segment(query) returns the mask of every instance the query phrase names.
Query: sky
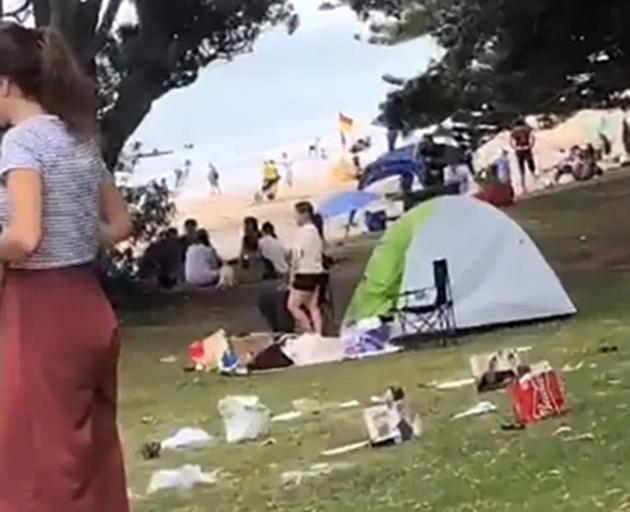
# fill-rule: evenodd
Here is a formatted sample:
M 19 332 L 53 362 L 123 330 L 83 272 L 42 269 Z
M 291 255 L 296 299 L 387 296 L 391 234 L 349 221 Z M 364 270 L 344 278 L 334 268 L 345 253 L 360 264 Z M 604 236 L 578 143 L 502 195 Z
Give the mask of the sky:
M 283 28 L 277 28 L 262 35 L 255 44 L 254 51 L 229 62 L 216 63 L 203 70 L 198 80 L 191 86 L 170 92 L 156 103 L 132 138 L 143 142 L 145 149 L 175 150 L 175 156 L 143 160 L 133 180 L 139 182 L 168 176 L 187 159 L 193 160 L 193 167 L 185 193 L 205 193 L 208 163 L 212 162 L 220 171 L 223 188 L 228 190 L 253 189 L 258 185 L 262 163 L 265 159 L 278 158 L 285 150 L 295 162 L 297 179 L 305 178 L 307 146 L 320 136 L 333 160 L 336 151 L 340 151 L 337 121 L 339 113 L 352 117 L 362 126 L 368 126 L 378 113 L 378 106 L 390 88 L 381 78 L 385 74 L 409 78 L 425 69 L 430 59 L 439 56 L 439 49 L 430 39 L 425 38 L 392 47 L 375 46 L 356 40 L 354 34 L 367 31 L 348 8 L 339 8 L 333 11 L 319 11 L 320 0 L 292 0 L 301 18 L 301 24 L 297 32 L 290 37 Z M 134 15 L 129 2 L 125 2 L 121 17 L 128 19 Z M 8 9 L 21 0 L 5 0 Z M 193 151 L 183 148 L 194 143 Z
M 148 148 L 177 150 L 176 157 L 145 160 L 138 178 L 144 179 L 160 176 L 178 166 L 188 157 L 194 164 L 188 188 L 190 192 L 204 189 L 208 161 L 219 167 L 223 188 L 230 190 L 252 187 L 259 178 L 262 161 L 267 158 L 279 158 L 282 151 L 288 151 L 293 159 L 299 160 L 309 144 L 318 136 L 326 140 L 336 131 L 339 111 L 367 125 L 378 114 L 378 106 L 390 87 L 381 79 L 385 73 L 409 78 L 426 67 L 430 58 L 439 55 L 436 46 L 428 39 L 421 39 L 393 47 L 379 47 L 355 40 L 354 34 L 362 29 L 351 10 L 318 11 L 319 0 L 296 0 L 295 4 L 301 17 L 301 27 L 291 37 L 281 28 L 265 34 L 257 41 L 253 53 L 243 55 L 228 63 L 218 63 L 204 70 L 196 83 L 184 89 L 173 91 L 157 102 L 134 136 Z M 181 151 L 186 144 L 195 144 L 193 151 Z

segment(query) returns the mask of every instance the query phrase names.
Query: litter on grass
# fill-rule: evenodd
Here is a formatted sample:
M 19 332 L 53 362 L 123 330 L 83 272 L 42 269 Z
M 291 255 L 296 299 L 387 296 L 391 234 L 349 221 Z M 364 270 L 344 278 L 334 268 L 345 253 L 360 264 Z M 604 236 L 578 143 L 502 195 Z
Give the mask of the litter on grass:
M 370 441 L 361 441 L 361 442 L 350 444 L 335 448 L 327 450 L 322 451 L 320 455 L 328 457 L 341 455 L 349 453 L 360 450 L 366 448 L 370 446 Z
M 294 411 L 304 414 L 317 414 L 328 411 L 338 409 L 346 409 L 355 408 L 361 406 L 360 402 L 356 400 L 352 400 L 344 402 L 331 402 L 325 403 L 316 399 L 306 398 L 293 400 L 291 404 Z
M 575 372 L 581 370 L 584 366 L 584 361 L 580 361 L 574 365 L 572 365 L 568 363 L 563 366 L 562 371 L 564 373 L 570 373 Z
M 186 427 L 179 430 L 177 433 L 161 442 L 161 450 L 180 450 L 201 448 L 209 446 L 216 441 L 214 437 L 202 429 Z
M 271 418 L 271 423 L 282 422 L 289 422 L 301 418 L 303 415 L 303 413 L 299 411 L 292 411 L 276 415 Z
M 379 446 L 402 443 L 422 435 L 422 422 L 419 415 L 414 415 L 407 405 L 404 389 L 397 387 L 390 387 L 382 398 L 382 402 L 367 408 L 363 412 L 364 423 L 372 446 Z
M 564 436 L 565 434 L 569 434 L 572 432 L 572 428 L 569 426 L 565 425 L 560 427 L 553 432 L 553 437 Z
M 590 433 L 587 433 L 579 435 L 571 436 L 563 438 L 563 442 L 569 442 L 590 441 L 596 441 L 596 438 L 594 434 Z
M 485 402 L 480 402 L 476 405 L 460 413 L 454 415 L 452 419 L 455 420 L 476 416 L 480 416 L 492 413 L 496 413 L 498 411 L 497 406 L 490 402 L 484 401 Z
M 457 389 L 464 387 L 470 386 L 475 384 L 476 380 L 472 378 L 436 383 L 433 387 L 437 390 L 443 391 Z
M 160 491 L 177 489 L 188 490 L 199 484 L 204 485 L 215 485 L 218 481 L 220 470 L 216 470 L 212 472 L 203 472 L 200 466 L 196 465 L 185 465 L 179 468 L 171 470 L 161 470 L 153 473 L 147 489 L 147 494 L 153 494 Z
M 521 373 L 522 363 L 519 351 L 516 349 L 509 349 L 507 350 L 499 350 L 495 352 L 473 355 L 470 360 L 471 371 L 477 385 L 477 390 L 481 393 L 505 388 L 513 379 Z
M 270 431 L 271 415 L 270 411 L 260 400 L 257 396 L 228 396 L 220 401 L 218 405 L 218 409 L 222 417 L 225 429 L 226 437 L 227 442 L 231 444 L 257 440 L 268 436 Z
M 294 410 L 284 413 L 276 415 L 271 418 L 272 423 L 293 421 L 309 414 L 313 415 L 325 412 L 325 411 L 353 409 L 358 407 L 361 405 L 359 401 L 353 400 L 342 402 L 322 403 L 315 399 L 300 399 L 292 401 L 292 405 Z
M 341 463 L 325 463 L 312 465 L 307 470 L 296 470 L 283 472 L 281 476 L 283 485 L 300 485 L 304 480 L 316 478 L 329 475 L 336 471 L 347 471 L 352 469 L 356 466 L 353 464 L 339 462 Z
M 511 383 L 508 389 L 508 393 L 516 420 L 524 424 L 533 424 L 548 418 L 564 415 L 569 409 L 560 372 L 555 371 L 546 360 L 531 366 L 529 372 Z

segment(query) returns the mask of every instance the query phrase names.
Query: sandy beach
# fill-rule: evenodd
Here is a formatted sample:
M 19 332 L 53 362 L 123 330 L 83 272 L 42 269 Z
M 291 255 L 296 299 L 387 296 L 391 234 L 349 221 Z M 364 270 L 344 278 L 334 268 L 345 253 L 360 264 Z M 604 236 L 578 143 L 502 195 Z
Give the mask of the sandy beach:
M 231 259 L 238 255 L 240 244 L 242 221 L 245 216 L 254 216 L 261 222 L 269 221 L 275 225 L 279 237 L 288 245 L 295 229 L 293 207 L 297 201 L 309 200 L 316 206 L 327 197 L 339 191 L 356 188 L 356 182 L 342 179 L 331 171 L 335 167 L 332 163 L 329 171 L 310 175 L 295 183 L 293 187 L 281 186 L 276 200 L 256 202 L 253 191 L 220 195 L 208 195 L 202 199 L 183 199 L 178 202 L 178 224 L 182 224 L 186 218 L 196 218 L 202 226 L 209 230 L 215 245 L 224 258 Z M 621 133 L 622 111 L 603 111 L 587 110 L 578 113 L 551 129 L 535 131 L 537 142 L 535 155 L 539 171 L 538 178 L 527 177 L 528 193 L 536 193 L 549 188 L 552 184 L 553 167 L 564 158 L 571 146 L 597 142 L 598 133 L 605 133 L 612 143 L 613 149 L 612 159 L 622 160 L 624 155 Z M 509 149 L 509 132 L 504 131 L 476 151 L 475 159 L 476 167 L 480 170 L 500 156 L 502 149 Z M 344 219 L 327 223 L 326 232 L 328 240 L 334 241 L 345 236 Z M 512 154 L 512 179 L 517 195 L 522 196 L 522 192 L 516 161 Z
M 209 230 L 214 243 L 223 258 L 230 259 L 235 257 L 239 254 L 243 217 L 254 216 L 261 222 L 268 221 L 275 225 L 279 238 L 286 242 L 290 241 L 295 228 L 293 209 L 295 203 L 306 200 L 310 201 L 316 206 L 325 198 L 341 190 L 356 188 L 356 182 L 336 183 L 332 180 L 323 178 L 319 180 L 296 182 L 293 187 L 281 187 L 277 198 L 273 201 L 255 202 L 254 192 L 238 194 L 208 195 L 206 199 L 189 200 L 178 203 L 178 225 L 188 218 L 196 218 L 203 227 Z M 327 227 L 327 237 L 333 240 L 342 234 L 333 223 Z

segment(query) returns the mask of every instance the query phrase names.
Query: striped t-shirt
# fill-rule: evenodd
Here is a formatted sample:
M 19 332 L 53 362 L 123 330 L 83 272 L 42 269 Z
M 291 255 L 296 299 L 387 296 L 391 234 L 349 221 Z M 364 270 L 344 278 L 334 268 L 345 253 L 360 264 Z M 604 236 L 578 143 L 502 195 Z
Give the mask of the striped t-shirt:
M 0 153 L 0 223 L 6 227 L 11 217 L 11 205 L 7 190 L 8 176 L 11 171 L 18 169 L 38 170 L 43 180 L 42 217 L 42 240 L 36 252 L 26 261 L 15 266 L 24 269 L 55 269 L 86 264 L 95 261 L 98 249 L 98 234 L 100 215 L 100 186 L 103 180 L 109 179 L 109 174 L 104 164 L 97 144 L 93 141 L 80 139 L 73 135 L 58 117 L 50 115 L 38 115 L 9 130 L 3 137 Z

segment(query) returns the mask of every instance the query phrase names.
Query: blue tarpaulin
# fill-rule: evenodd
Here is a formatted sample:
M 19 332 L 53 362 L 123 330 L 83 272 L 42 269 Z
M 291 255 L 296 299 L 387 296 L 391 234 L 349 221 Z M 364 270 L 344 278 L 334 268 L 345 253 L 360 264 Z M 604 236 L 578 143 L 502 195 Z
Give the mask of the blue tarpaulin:
M 325 200 L 319 207 L 319 213 L 326 218 L 330 218 L 351 213 L 354 211 L 359 210 L 380 199 L 379 195 L 361 191 L 346 191 L 335 195 Z
M 422 157 L 418 153 L 418 147 L 415 143 L 398 149 L 388 153 L 382 156 L 374 162 L 366 167 L 361 178 L 358 189 L 362 189 L 374 183 L 390 177 L 397 176 L 410 175 L 423 182 L 424 178 L 425 168 Z

